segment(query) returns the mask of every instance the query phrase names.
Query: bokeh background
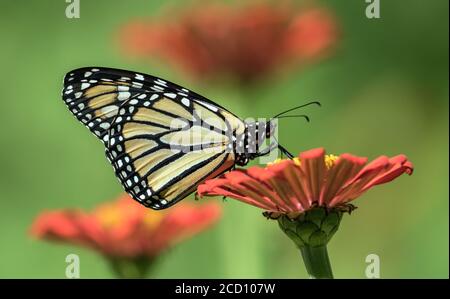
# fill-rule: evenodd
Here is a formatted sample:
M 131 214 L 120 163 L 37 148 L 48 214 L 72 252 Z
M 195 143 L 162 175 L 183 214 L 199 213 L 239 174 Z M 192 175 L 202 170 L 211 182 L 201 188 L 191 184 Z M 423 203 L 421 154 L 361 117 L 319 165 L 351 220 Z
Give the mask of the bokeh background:
M 203 94 L 243 117 L 268 117 L 281 110 L 314 99 L 319 99 L 324 107 L 307 110 L 313 122 L 286 121 L 281 124 L 280 142 L 293 152 L 323 146 L 331 153 L 349 152 L 373 158 L 379 155 L 406 154 L 415 165 L 415 175 L 399 177 L 395 182 L 373 189 L 354 203 L 359 207 L 351 216 L 345 216 L 339 230 L 328 246 L 336 278 L 364 278 L 366 255 L 376 253 L 381 258 L 381 277 L 386 278 L 448 278 L 449 237 L 448 94 L 448 0 L 381 1 L 381 19 L 368 19 L 365 15 L 366 1 L 321 0 L 313 3 L 331 10 L 340 26 L 340 37 L 331 55 L 314 63 L 253 85 L 244 92 L 232 84 L 200 82 L 163 61 L 140 60 L 125 56 L 117 41 L 117 31 L 130 20 L 155 16 L 168 6 L 179 7 L 182 1 L 160 1 L 136 0 L 131 2 L 107 0 L 81 1 L 81 19 L 67 19 L 65 15 L 66 1 L 28 1 L 0 1 L 0 88 L 1 92 L 0 203 L 0 278 L 64 278 L 66 254 L 77 253 L 81 260 L 81 276 L 85 278 L 108 278 L 113 276 L 106 262 L 94 252 L 74 246 L 55 244 L 31 239 L 29 230 L 32 220 L 43 210 L 71 207 L 92 208 L 100 203 L 115 198 L 122 190 L 104 156 L 102 145 L 69 114 L 60 97 L 63 74 L 74 68 L 93 65 L 115 67 L 150 73 L 177 82 Z M 173 248 L 162 257 L 153 273 L 154 278 L 306 278 L 307 274 L 295 247 L 279 230 L 276 223 L 264 219 L 258 209 L 228 199 L 223 205 L 223 219 L 210 230 Z

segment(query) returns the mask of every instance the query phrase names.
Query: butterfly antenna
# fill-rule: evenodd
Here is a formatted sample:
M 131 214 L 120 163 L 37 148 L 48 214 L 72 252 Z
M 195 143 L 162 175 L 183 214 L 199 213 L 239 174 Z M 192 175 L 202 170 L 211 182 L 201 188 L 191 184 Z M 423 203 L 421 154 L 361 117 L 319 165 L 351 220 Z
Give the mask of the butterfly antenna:
M 316 105 L 320 107 L 322 107 L 321 106 L 320 102 L 316 101 L 314 101 L 301 105 L 297 106 L 289 109 L 277 114 L 271 118 L 276 118 L 282 115 L 297 109 L 305 107 L 311 105 Z
M 278 117 L 279 119 L 284 118 L 291 118 L 295 117 L 296 118 L 300 117 L 304 118 L 307 122 L 310 122 L 310 118 L 306 115 L 286 115 Z

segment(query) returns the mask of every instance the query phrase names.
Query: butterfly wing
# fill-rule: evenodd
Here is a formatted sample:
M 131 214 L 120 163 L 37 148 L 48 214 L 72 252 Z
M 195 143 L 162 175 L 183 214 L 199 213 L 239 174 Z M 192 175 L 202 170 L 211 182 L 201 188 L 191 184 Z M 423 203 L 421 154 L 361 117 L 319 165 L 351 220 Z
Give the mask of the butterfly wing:
M 138 74 L 134 74 L 133 80 L 130 73 L 126 72 L 122 73 L 108 69 L 98 68 L 82 68 L 69 72 L 64 79 L 64 87 L 62 93 L 63 99 L 69 109 L 76 118 L 81 122 L 93 133 L 104 142 L 108 142 L 108 131 L 111 125 L 112 121 L 117 115 L 120 105 L 143 92 L 144 84 Z
M 107 156 L 114 168 L 116 175 L 128 193 L 136 200 L 145 205 L 154 209 L 161 209 L 171 206 L 194 191 L 197 185 L 205 180 L 219 175 L 234 166 L 234 154 L 232 150 L 233 136 L 244 133 L 245 127 L 242 121 L 224 108 L 197 94 L 173 83 L 148 75 L 113 69 L 99 68 L 83 68 L 71 72 L 66 76 L 63 98 L 72 113 L 105 143 Z

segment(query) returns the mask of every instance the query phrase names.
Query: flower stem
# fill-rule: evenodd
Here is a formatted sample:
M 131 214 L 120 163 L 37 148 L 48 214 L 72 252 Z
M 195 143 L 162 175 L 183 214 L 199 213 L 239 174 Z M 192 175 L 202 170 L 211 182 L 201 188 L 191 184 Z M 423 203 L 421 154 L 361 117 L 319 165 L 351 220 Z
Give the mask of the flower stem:
M 130 259 L 123 259 L 117 258 L 115 259 L 110 259 L 110 264 L 114 273 L 115 273 L 116 277 L 121 278 L 145 278 L 148 273 L 150 267 L 151 261 L 147 259 L 142 258 Z
M 305 246 L 301 247 L 301 254 L 306 267 L 307 271 L 311 278 L 316 278 L 321 279 L 325 278 L 332 279 L 333 277 L 332 270 L 329 258 L 326 245 L 316 246 L 315 247 L 309 246 Z

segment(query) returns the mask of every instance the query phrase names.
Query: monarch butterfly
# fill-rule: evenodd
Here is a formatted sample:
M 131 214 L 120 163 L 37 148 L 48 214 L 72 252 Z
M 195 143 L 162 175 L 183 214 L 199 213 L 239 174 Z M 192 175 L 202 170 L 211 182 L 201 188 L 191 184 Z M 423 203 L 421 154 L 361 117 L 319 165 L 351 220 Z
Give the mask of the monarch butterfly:
M 266 154 L 277 147 L 288 156 L 293 157 L 283 147 L 276 143 L 272 143 L 264 150 L 259 150 L 262 143 L 274 134 L 275 124 L 272 120 L 265 122 L 245 122 L 221 106 L 192 91 L 170 82 L 150 75 L 111 68 L 87 67 L 74 70 L 66 74 L 62 94 L 63 100 L 73 115 L 103 142 L 107 158 L 113 166 L 116 175 L 127 193 L 144 206 L 157 210 L 169 207 L 194 192 L 197 186 L 205 180 L 219 175 L 231 169 L 236 165 L 244 166 L 252 159 Z M 296 107 L 277 115 L 278 116 L 298 108 Z

